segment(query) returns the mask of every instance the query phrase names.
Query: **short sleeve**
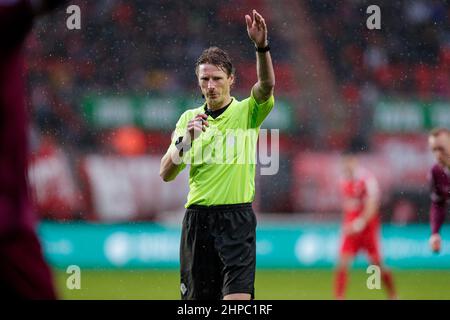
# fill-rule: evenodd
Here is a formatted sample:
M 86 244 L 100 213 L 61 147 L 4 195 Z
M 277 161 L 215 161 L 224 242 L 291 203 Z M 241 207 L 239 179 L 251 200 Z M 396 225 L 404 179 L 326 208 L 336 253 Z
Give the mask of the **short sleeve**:
M 262 103 L 258 103 L 255 98 L 253 94 L 253 90 L 252 88 L 251 95 L 248 100 L 249 112 L 249 126 L 252 128 L 256 128 L 260 127 L 265 119 L 273 108 L 274 106 L 274 97 L 273 95 L 268 99 Z

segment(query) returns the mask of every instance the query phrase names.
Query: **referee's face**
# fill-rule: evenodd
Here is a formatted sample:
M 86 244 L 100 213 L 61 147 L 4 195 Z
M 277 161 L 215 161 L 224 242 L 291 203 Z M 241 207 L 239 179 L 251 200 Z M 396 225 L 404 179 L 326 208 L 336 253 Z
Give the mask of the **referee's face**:
M 203 95 L 204 95 L 209 108 L 215 109 L 219 109 L 229 103 L 230 97 L 230 88 L 233 83 L 234 79 L 233 75 L 229 75 L 223 70 L 217 66 L 209 64 L 201 64 L 198 69 L 198 77 L 199 85 L 201 89 Z

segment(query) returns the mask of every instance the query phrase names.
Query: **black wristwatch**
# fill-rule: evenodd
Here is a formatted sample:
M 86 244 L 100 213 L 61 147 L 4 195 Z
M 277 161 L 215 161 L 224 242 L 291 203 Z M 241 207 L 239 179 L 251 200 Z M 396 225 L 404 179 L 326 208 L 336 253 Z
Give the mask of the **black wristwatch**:
M 256 51 L 258 52 L 262 52 L 262 53 L 266 52 L 270 50 L 270 47 L 268 43 L 267 44 L 265 47 L 261 48 L 255 46 Z
M 181 136 L 175 141 L 175 146 L 177 149 L 177 150 L 185 152 L 189 150 L 192 146 L 192 141 L 190 145 L 191 146 L 187 146 L 183 144 L 182 143 L 182 142 L 184 138 L 185 137 Z

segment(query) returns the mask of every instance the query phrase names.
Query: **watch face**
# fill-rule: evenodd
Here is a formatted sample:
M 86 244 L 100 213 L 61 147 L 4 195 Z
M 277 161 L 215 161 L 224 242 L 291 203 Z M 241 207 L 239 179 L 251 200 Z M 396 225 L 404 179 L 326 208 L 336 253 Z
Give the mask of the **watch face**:
M 175 147 L 179 150 L 181 150 L 182 147 L 180 146 L 183 139 L 183 136 L 182 136 L 178 138 L 175 143 Z
M 179 137 L 175 143 L 175 145 L 177 145 L 181 143 L 183 139 L 182 135 L 181 137 Z

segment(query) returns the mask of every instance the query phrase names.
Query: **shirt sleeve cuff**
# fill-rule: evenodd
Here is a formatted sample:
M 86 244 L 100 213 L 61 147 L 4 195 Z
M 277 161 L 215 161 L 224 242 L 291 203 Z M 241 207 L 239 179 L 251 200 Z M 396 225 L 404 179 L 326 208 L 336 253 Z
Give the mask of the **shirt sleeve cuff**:
M 251 98 L 255 103 L 258 107 L 267 105 L 268 104 L 273 103 L 274 99 L 274 95 L 272 94 L 268 99 L 263 102 L 259 103 L 258 102 L 255 97 L 254 94 L 253 89 L 252 87 L 251 94 Z

